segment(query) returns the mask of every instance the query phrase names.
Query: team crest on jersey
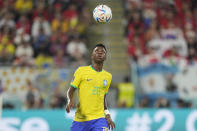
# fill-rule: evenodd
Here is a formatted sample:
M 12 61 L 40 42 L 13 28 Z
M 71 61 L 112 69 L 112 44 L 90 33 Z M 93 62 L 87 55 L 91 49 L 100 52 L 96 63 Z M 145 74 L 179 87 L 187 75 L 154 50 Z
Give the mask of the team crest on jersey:
M 107 80 L 102 81 L 105 83 L 103 83 L 105 87 L 106 85 L 107 87 Z

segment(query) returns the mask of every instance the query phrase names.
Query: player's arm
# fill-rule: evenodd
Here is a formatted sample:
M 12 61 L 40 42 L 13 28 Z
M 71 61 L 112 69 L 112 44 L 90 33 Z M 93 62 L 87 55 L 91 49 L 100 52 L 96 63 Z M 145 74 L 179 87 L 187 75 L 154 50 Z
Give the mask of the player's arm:
M 71 86 L 70 86 L 67 92 L 67 101 L 66 110 L 68 114 L 70 112 L 70 108 L 73 108 L 74 107 L 73 100 L 73 96 L 76 89 L 77 88 L 75 88 Z
M 70 111 L 70 107 L 71 108 L 74 106 L 73 101 L 73 96 L 76 89 L 78 88 L 81 81 L 80 68 L 78 68 L 75 72 L 72 80 L 70 84 L 70 86 L 67 92 L 67 101 L 66 110 L 69 114 Z
M 110 129 L 114 130 L 112 129 L 116 128 L 115 124 L 111 118 L 111 116 L 107 108 L 106 95 L 104 97 L 104 105 L 105 117 L 108 123 L 109 130 Z

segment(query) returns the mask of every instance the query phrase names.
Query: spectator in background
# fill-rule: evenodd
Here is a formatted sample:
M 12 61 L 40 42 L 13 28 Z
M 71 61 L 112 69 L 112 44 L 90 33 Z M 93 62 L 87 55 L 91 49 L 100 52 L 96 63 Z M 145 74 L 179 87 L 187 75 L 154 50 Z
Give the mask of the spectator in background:
M 62 14 L 62 11 L 64 6 L 62 6 L 66 4 L 62 4 L 57 2 L 58 3 L 53 4 L 53 14 L 54 12 L 53 17 L 54 20 L 55 16 L 55 15 L 60 14 Z
M 145 41 L 147 42 L 155 39 L 159 39 L 160 38 L 159 29 L 158 24 L 157 26 L 157 21 L 156 20 L 152 20 L 150 23 L 149 27 L 145 33 Z
M 188 52 L 189 53 L 188 56 L 188 63 L 190 64 L 194 64 L 192 63 L 197 62 L 197 55 L 195 49 L 196 48 L 190 48 Z
M 85 64 L 85 60 L 84 58 L 87 52 L 87 49 L 85 43 L 79 39 L 79 36 L 74 36 L 74 37 L 68 44 L 67 48 L 67 52 L 70 58 L 70 61 L 75 63 L 76 64 L 80 65 L 84 65 Z
M 49 49 L 52 56 L 55 56 L 58 51 L 59 50 L 60 50 L 64 53 L 62 54 L 66 54 L 66 46 L 68 38 L 67 38 L 68 36 L 64 33 L 61 32 L 61 30 L 57 30 L 56 32 L 55 30 L 50 39 L 50 49 Z
M 45 1 L 39 0 L 40 1 L 35 1 L 35 8 L 32 12 L 32 18 L 33 20 L 40 16 L 43 16 L 43 19 L 47 20 L 51 20 L 51 17 L 50 16 L 54 15 L 52 13 L 49 17 L 49 8 L 48 11 L 46 8 L 47 4 L 46 6 Z
M 188 49 L 190 50 L 192 48 L 196 49 L 195 50 L 196 53 L 197 51 L 197 39 L 195 38 L 196 36 L 195 32 L 192 30 L 188 30 L 186 33 L 186 37 Z
M 142 18 L 141 13 L 138 11 L 133 11 L 135 12 L 131 13 L 131 17 L 129 21 L 128 28 L 128 40 L 131 41 L 132 41 L 135 35 L 138 35 L 139 37 L 143 37 L 144 26 L 144 22 Z
M 53 32 L 55 32 L 59 30 L 63 33 L 64 33 L 68 32 L 69 28 L 69 20 L 59 13 L 57 13 L 56 15 L 55 13 L 55 17 L 52 21 L 51 24 L 51 28 Z
M 180 39 L 184 39 L 183 33 L 181 29 L 176 25 L 172 22 L 168 22 L 168 24 L 167 28 L 161 28 L 161 38 L 164 39 L 174 39 L 175 40 Z
M 177 108 L 191 108 L 192 107 L 192 103 L 189 101 L 185 101 L 182 99 L 178 99 L 177 102 Z
M 13 30 L 15 27 L 15 21 L 13 19 L 13 14 L 11 12 L 7 12 L 4 17 L 0 20 L 0 29 L 3 27 L 7 26 L 8 28 Z
M 197 7 L 195 8 L 194 8 L 193 12 L 193 16 L 194 28 L 195 29 L 192 29 L 196 31 L 197 27 Z
M 134 36 L 133 41 L 129 42 L 128 49 L 128 53 L 131 59 L 136 60 L 145 53 L 145 49 L 142 42 L 141 41 L 139 37 L 140 36 L 135 35 L 137 36 Z
M 162 29 L 172 28 L 168 26 L 175 25 L 180 28 L 181 22 L 178 17 L 175 13 L 173 9 L 169 7 L 171 6 L 167 5 L 166 9 L 165 7 L 158 9 L 159 10 L 158 13 L 158 20 Z M 170 9 L 167 9 L 168 8 Z
M 161 60 L 161 56 L 159 54 L 155 53 L 155 49 L 156 50 L 154 47 L 148 46 L 147 47 L 147 54 L 143 56 L 140 57 L 140 59 L 138 59 L 138 64 L 142 66 L 153 64 L 157 63 Z
M 32 46 L 31 47 L 30 43 L 26 42 L 23 41 L 22 43 L 17 46 L 16 51 L 16 56 L 15 54 L 16 58 L 13 64 L 13 65 L 20 66 L 33 66 L 34 62 L 33 57 L 33 52 L 34 54 Z
M 178 52 L 178 47 L 174 46 L 164 51 L 163 56 L 164 58 L 167 58 L 171 60 L 171 62 L 173 62 L 173 60 L 178 59 L 180 57 Z M 176 65 L 176 63 L 174 63 L 174 65 Z M 173 64 L 173 63 L 172 63 Z
M 183 100 L 182 99 L 178 99 L 177 102 L 177 108 L 184 108 L 185 104 Z
M 42 52 L 36 57 L 35 62 L 35 66 L 39 68 L 42 67 L 43 68 L 52 67 L 53 63 L 54 65 L 53 60 L 51 56 L 49 56 L 49 54 L 45 52 Z
M 23 13 L 28 13 L 32 10 L 33 6 L 32 0 L 16 0 L 15 4 L 15 8 L 18 12 Z
M 15 45 L 19 45 L 20 44 L 24 41 L 26 42 L 30 42 L 30 35 L 25 32 L 23 28 L 21 28 L 17 30 L 16 33 L 14 40 Z
M 25 101 L 25 108 L 30 109 L 34 109 L 38 107 L 39 100 L 40 96 L 38 89 L 34 87 L 31 81 L 28 81 L 27 84 L 27 89 Z
M 13 40 L 13 33 L 11 29 L 7 26 L 4 26 L 4 27 L 0 29 L 0 43 L 5 37 L 11 44 Z
M 130 79 L 128 76 L 124 78 L 124 82 L 118 84 L 118 107 L 124 108 L 126 108 L 124 107 L 129 108 L 134 106 L 134 95 L 135 91 L 134 86 L 130 81 Z
M 70 20 L 74 18 L 77 18 L 78 13 L 77 12 L 77 8 L 75 4 L 70 4 L 68 8 L 68 9 L 63 12 L 63 16 L 67 19 Z
M 40 53 L 46 52 L 47 54 L 49 51 L 48 52 L 49 48 L 49 43 L 50 45 L 49 40 L 49 36 L 48 36 L 44 33 L 44 29 L 43 28 L 45 27 L 41 27 L 40 29 L 39 27 L 39 32 L 37 37 L 34 38 L 34 39 L 33 45 L 35 54 L 36 58 Z
M 1 0 L 0 5 L 0 17 L 1 19 L 4 15 L 5 17 L 5 13 L 6 14 L 9 12 L 13 13 L 14 14 L 15 14 L 14 7 L 13 8 L 14 2 L 14 0 Z
M 65 68 L 66 66 L 67 61 L 65 57 L 64 56 L 64 52 L 62 50 L 58 50 L 56 53 L 56 54 L 53 58 L 53 62 L 55 67 L 60 68 Z
M 167 92 L 177 92 L 177 86 L 175 82 L 174 84 L 173 77 L 174 79 L 174 74 L 168 74 L 167 77 L 167 83 L 166 88 Z
M 5 36 L 1 39 L 0 44 L 0 63 L 2 64 L 6 64 L 11 63 L 12 60 L 14 56 L 15 48 L 13 44 L 12 42 L 11 44 L 11 42 L 7 36 Z
M 64 11 L 62 15 L 65 17 L 63 18 L 69 21 L 69 33 L 72 34 L 76 31 L 76 29 L 78 22 L 78 14 L 77 10 L 76 5 L 72 4 L 70 4 L 67 10 Z
M 159 108 L 169 108 L 170 106 L 170 102 L 165 98 L 160 97 L 160 98 L 157 99 L 155 103 L 154 107 Z
M 49 98 L 51 98 L 49 102 L 49 108 L 53 109 L 56 108 L 63 108 L 66 103 L 66 99 L 62 93 L 61 92 L 59 88 L 57 88 L 59 87 L 55 88 L 53 93 L 51 97 Z
M 88 7 L 83 7 L 80 15 L 79 16 L 79 21 L 80 21 L 77 26 L 77 31 L 81 34 L 86 30 L 84 29 L 88 29 L 87 28 L 90 23 L 90 14 L 87 8 Z
M 30 20 L 28 20 L 26 15 L 21 15 L 19 19 L 16 24 L 16 31 L 21 30 L 21 28 L 24 32 L 24 33 L 29 35 L 31 30 L 31 25 Z
M 149 27 L 151 22 L 156 19 L 156 15 L 157 15 L 154 9 L 155 3 L 156 2 L 152 2 L 152 4 L 149 0 L 148 2 L 144 2 L 143 5 L 144 11 L 143 9 L 143 14 L 145 26 L 145 28 Z
M 139 108 L 146 108 L 150 107 L 150 101 L 148 97 L 143 97 L 139 102 L 139 106 L 138 104 Z
M 184 11 L 184 16 L 183 17 L 184 19 L 182 21 L 182 25 L 181 26 L 183 30 L 184 31 L 189 29 L 193 30 L 195 27 L 195 25 L 194 18 L 190 9 L 188 9 Z
M 48 21 L 44 19 L 45 18 L 41 15 L 37 16 L 39 17 L 36 17 L 33 23 L 32 28 L 33 45 L 35 54 L 35 56 L 37 56 L 41 53 L 44 52 L 48 53 L 49 43 L 49 38 L 51 34 L 51 29 Z
M 32 35 L 34 42 L 39 36 L 40 34 L 41 36 L 41 33 L 46 36 L 49 37 L 51 34 L 51 30 L 49 22 L 41 15 L 40 15 L 34 19 L 32 27 Z

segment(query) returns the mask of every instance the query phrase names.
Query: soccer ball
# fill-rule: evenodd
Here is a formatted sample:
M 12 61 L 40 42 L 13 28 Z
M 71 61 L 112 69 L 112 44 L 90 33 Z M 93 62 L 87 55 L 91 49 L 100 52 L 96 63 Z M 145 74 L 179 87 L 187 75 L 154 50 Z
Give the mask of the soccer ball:
M 105 23 L 109 22 L 112 18 L 112 12 L 110 8 L 106 5 L 99 5 L 94 9 L 93 14 L 93 16 L 96 22 L 101 23 Z

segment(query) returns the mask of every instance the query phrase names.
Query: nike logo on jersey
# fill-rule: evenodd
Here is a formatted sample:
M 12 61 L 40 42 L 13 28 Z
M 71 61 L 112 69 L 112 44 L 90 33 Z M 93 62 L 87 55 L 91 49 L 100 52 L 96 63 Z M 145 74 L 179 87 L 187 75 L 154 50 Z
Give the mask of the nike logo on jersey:
M 91 81 L 93 79 L 86 79 L 86 81 Z

